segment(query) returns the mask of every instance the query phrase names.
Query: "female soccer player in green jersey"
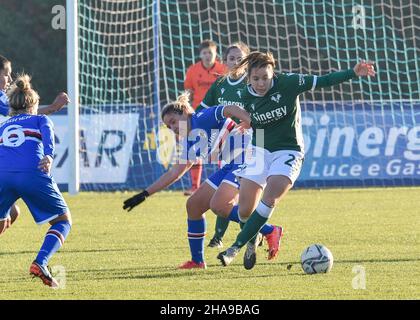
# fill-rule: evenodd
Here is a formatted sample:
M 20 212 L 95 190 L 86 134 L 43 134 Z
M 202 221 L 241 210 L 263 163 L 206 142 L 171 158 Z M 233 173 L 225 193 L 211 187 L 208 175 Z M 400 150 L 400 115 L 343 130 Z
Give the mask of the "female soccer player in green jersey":
M 233 105 L 244 108 L 241 97 L 241 90 L 244 89 L 247 83 L 245 70 L 232 76 L 223 76 L 216 80 L 207 92 L 205 97 L 195 112 L 214 106 L 219 105 L 229 106 Z M 210 209 L 217 214 L 215 228 L 215 233 L 209 243 L 208 247 L 215 247 L 219 248 L 223 247 L 222 239 L 228 227 L 230 219 L 229 218 L 231 211 L 236 209 L 239 191 L 236 185 L 232 184 L 228 180 L 223 180 L 212 199 Z M 241 62 L 242 58 L 248 55 L 250 51 L 247 45 L 242 42 L 236 42 L 227 47 L 223 55 L 223 61 L 230 71 Z M 269 227 L 264 227 L 260 231 L 265 238 L 269 246 L 269 250 L 268 259 L 272 259 L 277 255 L 283 230 L 280 226 L 273 226 Z M 255 241 L 252 241 L 247 248 L 250 254 L 245 254 L 244 260 L 244 264 L 248 265 L 247 259 L 252 261 L 255 257 Z M 238 123 L 238 119 L 233 119 Z
M 198 107 L 196 112 L 218 105 L 236 105 L 244 109 L 238 92 L 246 86 L 246 74 L 244 73 L 236 77 L 222 76 L 215 81 L 207 92 L 203 100 Z M 209 242 L 208 247 L 222 248 L 223 244 L 222 239 L 228 227 L 230 219 L 228 219 L 229 213 L 237 202 L 239 193 L 236 187 L 224 181 L 219 188 L 213 199 L 218 200 L 211 203 L 211 208 L 217 215 L 214 235 Z M 236 42 L 227 47 L 223 55 L 223 62 L 227 67 L 229 71 L 241 61 L 243 57 L 249 54 L 250 50 L 246 44 L 242 42 Z
M 218 258 L 224 266 L 229 265 L 243 246 L 249 242 L 256 235 L 272 214 L 275 206 L 287 193 L 292 187 L 300 172 L 304 157 L 304 148 L 301 121 L 301 109 L 299 103 L 298 96 L 305 91 L 336 85 L 356 77 L 365 76 L 375 76 L 373 62 L 362 60 L 352 69 L 332 73 L 322 76 L 295 74 L 274 74 L 275 61 L 271 53 L 252 52 L 230 71 L 233 76 L 242 70 L 247 69 L 249 85 L 241 92 L 244 109 L 250 113 L 253 132 L 251 153 L 246 158 L 244 168 L 236 175 L 240 178 L 239 205 L 239 217 L 242 222 L 246 222 L 232 246 L 219 254 Z

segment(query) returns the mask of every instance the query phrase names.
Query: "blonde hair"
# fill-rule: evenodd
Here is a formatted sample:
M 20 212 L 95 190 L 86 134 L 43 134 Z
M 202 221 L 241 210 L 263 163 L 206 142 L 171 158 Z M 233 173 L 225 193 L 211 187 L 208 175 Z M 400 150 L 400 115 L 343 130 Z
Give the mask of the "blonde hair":
M 192 114 L 194 111 L 190 104 L 190 92 L 186 91 L 177 97 L 176 101 L 167 103 L 162 109 L 161 113 L 161 117 L 162 121 L 163 119 L 166 115 L 174 113 L 182 115 L 184 112 L 188 114 Z
M 25 74 L 20 74 L 11 86 L 7 92 L 8 99 L 10 108 L 9 115 L 12 116 L 27 112 L 33 107 L 39 103 L 39 96 L 37 92 L 31 88 L 31 79 L 29 75 Z
M 248 79 L 252 69 L 257 68 L 261 68 L 270 65 L 275 69 L 275 60 L 272 53 L 270 52 L 265 53 L 256 51 L 249 54 L 237 65 L 233 67 L 229 74 L 233 78 L 239 78 L 244 72 L 248 72 Z

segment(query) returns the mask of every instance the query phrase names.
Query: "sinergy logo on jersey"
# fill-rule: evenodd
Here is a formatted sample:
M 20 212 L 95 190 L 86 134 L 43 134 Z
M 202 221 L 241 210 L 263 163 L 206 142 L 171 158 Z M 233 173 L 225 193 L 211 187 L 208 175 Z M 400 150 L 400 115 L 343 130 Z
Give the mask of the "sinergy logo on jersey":
M 217 99 L 219 105 L 228 106 L 237 106 L 243 109 L 244 107 L 243 103 L 242 102 L 226 100 L 221 97 Z
M 286 116 L 287 114 L 287 107 L 283 106 L 267 112 L 259 114 L 258 112 L 252 113 L 252 116 L 258 124 L 267 124 L 280 119 Z

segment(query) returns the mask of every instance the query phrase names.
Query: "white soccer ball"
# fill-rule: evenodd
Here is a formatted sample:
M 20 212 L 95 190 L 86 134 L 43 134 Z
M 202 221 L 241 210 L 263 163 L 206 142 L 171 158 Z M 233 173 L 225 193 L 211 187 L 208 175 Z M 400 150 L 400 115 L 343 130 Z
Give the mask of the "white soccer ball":
M 301 256 L 301 264 L 304 271 L 307 274 L 326 273 L 330 271 L 333 265 L 333 256 L 330 250 L 326 247 L 322 245 L 318 244 L 313 244 L 304 250 Z

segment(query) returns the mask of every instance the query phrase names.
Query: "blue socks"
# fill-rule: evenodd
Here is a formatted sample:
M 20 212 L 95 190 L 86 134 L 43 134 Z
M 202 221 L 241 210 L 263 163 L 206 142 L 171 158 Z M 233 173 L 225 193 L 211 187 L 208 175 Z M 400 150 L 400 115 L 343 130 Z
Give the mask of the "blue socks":
M 71 224 L 67 221 L 61 221 L 51 226 L 47 233 L 43 244 L 35 260 L 39 264 L 43 266 L 47 266 L 49 261 L 53 254 L 59 250 L 63 244 L 69 233 L 71 228 Z
M 232 209 L 228 217 L 229 220 L 232 221 L 237 222 L 235 223 L 240 223 L 238 209 L 238 205 L 235 205 Z
M 234 221 L 235 222 L 240 223 L 239 215 L 238 210 L 238 205 L 237 205 L 233 207 L 231 212 L 228 218 L 230 221 Z M 274 226 L 266 223 L 259 232 L 264 235 L 268 235 L 269 234 L 274 230 Z
M 267 235 L 271 233 L 272 231 L 273 233 L 274 227 L 274 226 L 270 224 L 266 223 L 260 230 L 259 232 L 263 235 Z
M 206 219 L 197 220 L 193 220 L 187 219 L 188 227 L 188 237 L 190 248 L 192 259 L 194 262 L 199 263 L 204 262 L 204 240 L 206 232 Z

